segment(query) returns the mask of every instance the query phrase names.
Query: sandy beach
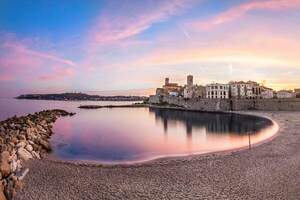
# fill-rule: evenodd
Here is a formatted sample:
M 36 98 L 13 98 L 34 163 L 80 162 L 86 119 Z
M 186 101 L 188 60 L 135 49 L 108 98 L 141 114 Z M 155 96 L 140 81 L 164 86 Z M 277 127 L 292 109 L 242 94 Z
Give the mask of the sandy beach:
M 29 174 L 25 177 L 23 190 L 17 192 L 17 200 L 57 199 L 61 200 L 108 199 L 273 199 L 299 199 L 300 195 L 300 112 L 243 112 L 259 115 L 265 115 L 277 122 L 280 127 L 278 134 L 272 140 L 256 146 L 251 149 L 236 150 L 205 155 L 197 155 L 181 157 L 164 158 L 134 165 L 100 166 L 78 165 L 68 163 L 56 162 L 50 159 L 32 160 L 26 163 L 30 170 Z

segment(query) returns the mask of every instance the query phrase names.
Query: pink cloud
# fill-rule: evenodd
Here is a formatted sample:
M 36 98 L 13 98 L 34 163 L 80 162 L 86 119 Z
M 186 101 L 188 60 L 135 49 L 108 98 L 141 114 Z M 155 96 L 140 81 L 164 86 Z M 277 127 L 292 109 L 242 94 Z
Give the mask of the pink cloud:
M 3 74 L 1 75 L 0 76 L 0 81 L 9 81 L 13 80 L 13 77 L 9 75 Z
M 126 39 L 139 34 L 147 29 L 155 23 L 165 20 L 169 17 L 177 14 L 190 7 L 194 0 L 177 0 L 169 1 L 163 0 L 161 1 L 142 1 L 134 3 L 131 0 L 131 5 L 128 1 L 127 4 L 131 6 L 126 6 L 126 1 L 121 3 L 125 4 L 117 6 L 120 10 L 118 15 L 114 15 L 110 13 L 117 14 L 112 11 L 102 14 L 96 24 L 92 29 L 91 34 L 91 41 L 100 44 L 109 44 L 118 42 L 118 41 Z M 149 6 L 144 5 L 149 3 Z
M 198 22 L 192 23 L 192 26 L 196 28 L 207 29 L 233 21 L 241 17 L 249 12 L 253 10 L 272 10 L 274 11 L 292 9 L 300 9 L 300 0 L 256 0 L 254 1 L 250 1 L 234 7 L 209 20 L 205 21 Z
M 55 56 L 50 54 L 32 50 L 28 48 L 28 47 L 21 43 L 16 41 L 7 41 L 2 45 L 0 46 L 3 48 L 10 49 L 14 54 L 20 56 L 24 56 L 23 59 L 14 59 L 16 63 L 17 62 L 21 62 L 20 64 L 24 65 L 27 61 L 30 64 L 36 63 L 34 61 L 38 60 L 35 58 L 45 59 L 64 64 L 70 66 L 75 66 L 75 65 L 72 61 Z M 5 61 L 9 63 L 11 61 L 7 60 L 2 61 L 5 62 Z
M 56 81 L 58 77 L 62 79 L 69 76 L 74 73 L 75 63 L 70 60 L 59 57 L 47 52 L 38 51 L 31 48 L 30 47 L 35 45 L 22 40 L 18 40 L 15 38 L 5 38 L 5 35 L 0 44 L 0 73 L 4 75 L 0 79 L 0 81 L 4 81 L 16 79 L 23 80 L 33 80 L 41 74 L 48 73 L 50 74 L 48 78 L 52 77 L 53 79 L 55 74 L 58 75 L 55 79 Z
M 39 80 L 49 81 L 58 80 L 65 78 L 72 77 L 74 74 L 75 73 L 74 68 L 70 67 L 66 68 L 62 68 L 64 69 L 58 68 L 56 68 L 52 74 L 44 75 L 39 77 Z

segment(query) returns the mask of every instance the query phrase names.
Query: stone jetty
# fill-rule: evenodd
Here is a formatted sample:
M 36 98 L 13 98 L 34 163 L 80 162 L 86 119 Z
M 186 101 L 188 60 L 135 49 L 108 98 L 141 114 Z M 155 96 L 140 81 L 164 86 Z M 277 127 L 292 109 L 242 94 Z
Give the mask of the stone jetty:
M 29 169 L 24 167 L 25 162 L 30 159 L 41 159 L 45 153 L 51 151 L 51 147 L 49 143 L 49 137 L 53 134 L 52 130 L 53 124 L 59 116 L 71 116 L 75 113 L 69 113 L 63 110 L 47 110 L 20 117 L 15 116 L 4 121 L 0 122 L 0 181 L 0 200 L 9 200 L 14 198 L 16 191 L 22 187 L 22 181 L 26 174 L 28 173 Z

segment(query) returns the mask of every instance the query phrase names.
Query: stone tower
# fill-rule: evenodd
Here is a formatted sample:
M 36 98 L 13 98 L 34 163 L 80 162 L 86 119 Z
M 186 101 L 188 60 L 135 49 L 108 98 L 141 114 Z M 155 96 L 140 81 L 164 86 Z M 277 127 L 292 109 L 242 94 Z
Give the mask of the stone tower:
M 169 78 L 165 78 L 165 84 L 166 86 L 169 85 Z
M 192 87 L 193 85 L 193 76 L 192 75 L 188 75 L 187 78 L 187 85 L 188 87 Z

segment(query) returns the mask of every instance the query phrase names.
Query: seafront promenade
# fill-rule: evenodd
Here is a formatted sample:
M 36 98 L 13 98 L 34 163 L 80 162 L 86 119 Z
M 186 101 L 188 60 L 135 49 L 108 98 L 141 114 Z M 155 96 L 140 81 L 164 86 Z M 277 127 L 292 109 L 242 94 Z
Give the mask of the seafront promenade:
M 249 149 L 248 148 L 204 155 L 197 155 L 182 157 L 164 158 L 138 164 L 130 165 L 101 166 L 93 165 L 79 165 L 54 161 L 48 158 L 41 160 L 31 160 L 27 164 L 31 171 L 24 179 L 25 184 L 23 189 L 17 193 L 16 199 L 20 200 L 49 199 L 96 199 L 221 199 L 287 199 L 296 200 L 300 197 L 300 136 L 299 132 L 300 126 L 300 112 L 284 111 L 256 112 L 241 112 L 247 114 L 252 114 L 270 117 L 280 126 L 279 130 L 276 136 L 270 140 Z

